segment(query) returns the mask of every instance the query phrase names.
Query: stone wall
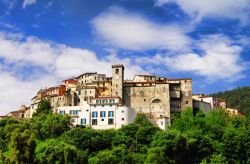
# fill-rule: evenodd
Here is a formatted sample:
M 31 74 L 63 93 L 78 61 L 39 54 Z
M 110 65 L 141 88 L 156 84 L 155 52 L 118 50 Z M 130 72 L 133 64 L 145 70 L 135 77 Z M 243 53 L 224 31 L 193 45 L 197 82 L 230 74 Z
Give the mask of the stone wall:
M 154 84 L 156 85 L 148 86 L 125 86 L 124 89 L 124 104 L 129 107 L 133 109 L 138 113 L 139 112 L 144 113 L 147 115 L 151 118 L 163 117 L 167 117 L 170 118 L 170 106 L 169 101 L 170 103 L 169 92 L 169 84 Z

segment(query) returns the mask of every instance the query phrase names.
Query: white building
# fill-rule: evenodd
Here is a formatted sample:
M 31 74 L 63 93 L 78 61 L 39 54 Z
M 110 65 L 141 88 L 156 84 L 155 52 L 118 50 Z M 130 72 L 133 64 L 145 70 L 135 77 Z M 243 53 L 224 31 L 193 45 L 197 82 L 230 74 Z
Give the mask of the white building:
M 74 126 L 79 125 L 88 126 L 92 125 L 90 123 L 90 105 L 86 103 L 85 103 L 80 106 L 68 106 L 58 107 L 56 111 L 56 112 L 61 114 L 64 115 L 69 115 L 72 119 L 72 123 Z
M 57 112 L 64 115 L 66 114 L 70 116 L 72 118 L 72 122 L 74 126 L 79 125 L 90 127 L 94 129 L 118 129 L 122 127 L 124 125 L 128 125 L 128 124 L 133 122 L 133 121 L 136 116 L 136 112 L 129 108 L 121 105 L 121 101 L 119 97 L 96 97 L 98 98 L 93 98 L 89 104 L 86 103 L 80 106 L 70 106 L 58 107 Z
M 194 95 L 192 96 L 193 100 L 200 101 L 202 101 L 210 104 L 212 109 L 219 107 L 219 102 L 215 97 L 203 95 L 204 94 L 196 94 L 198 95 Z

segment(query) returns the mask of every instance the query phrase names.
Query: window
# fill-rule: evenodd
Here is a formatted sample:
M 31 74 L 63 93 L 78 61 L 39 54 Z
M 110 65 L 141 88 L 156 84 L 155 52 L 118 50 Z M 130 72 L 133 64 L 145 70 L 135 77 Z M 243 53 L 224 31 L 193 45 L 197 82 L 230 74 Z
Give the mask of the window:
M 116 101 L 114 99 L 110 99 L 109 102 L 110 103 L 114 103 Z
M 117 75 L 119 73 L 119 69 L 116 69 L 115 72 Z
M 78 94 L 81 95 L 81 91 L 78 91 Z
M 104 119 L 101 119 L 101 121 L 104 121 Z
M 73 124 L 75 121 L 75 119 L 72 119 Z
M 106 117 L 106 112 L 105 111 L 101 111 L 100 113 L 100 117 Z
M 97 118 L 98 117 L 98 113 L 96 112 L 92 112 L 92 116 L 93 118 Z
M 144 102 L 146 102 L 146 99 L 144 99 Z
M 81 111 L 82 110 L 77 110 L 75 112 L 77 116 Z
M 190 101 L 186 101 L 186 104 L 190 103 L 188 102 Z
M 70 115 L 75 115 L 75 110 L 70 110 Z
M 110 106 L 111 107 L 112 107 L 111 103 Z
M 102 105 L 102 109 L 104 106 L 105 105 Z
M 124 118 L 120 119 L 123 121 L 124 121 Z
M 108 119 L 108 125 L 113 125 L 114 123 L 114 119 L 112 118 L 110 119 Z
M 64 115 L 65 113 L 65 111 L 60 111 L 60 114 Z
M 116 92 L 116 96 L 118 96 L 118 92 Z
M 87 95 L 87 91 L 85 90 L 84 94 Z
M 90 93 L 91 95 L 91 91 L 90 89 Z
M 92 119 L 92 125 L 97 125 L 98 121 L 97 123 L 97 119 Z
M 108 117 L 114 117 L 114 112 L 113 111 L 109 111 L 108 113 Z
M 81 121 L 81 125 L 86 125 L 86 118 L 82 118 Z
M 123 111 L 122 109 L 121 113 L 125 113 L 124 109 Z
M 84 97 L 84 101 L 87 101 L 88 99 L 88 97 Z
M 101 103 L 101 100 L 96 100 L 96 103 Z
M 116 88 L 118 88 L 118 84 L 116 84 Z

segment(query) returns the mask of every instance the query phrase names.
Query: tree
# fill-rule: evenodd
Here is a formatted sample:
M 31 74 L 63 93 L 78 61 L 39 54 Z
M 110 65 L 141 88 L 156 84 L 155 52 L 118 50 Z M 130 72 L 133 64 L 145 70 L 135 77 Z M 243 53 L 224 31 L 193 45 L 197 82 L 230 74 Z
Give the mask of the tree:
M 149 149 L 148 152 L 147 157 L 145 162 L 148 163 L 156 164 L 161 163 L 163 164 L 166 163 L 164 155 L 164 151 L 163 147 L 153 147 Z
M 34 117 L 40 114 L 45 113 L 45 114 L 52 113 L 51 106 L 50 107 L 50 102 L 48 100 L 44 99 L 43 99 L 39 102 L 38 107 L 39 108 L 37 108 L 35 113 L 33 114 L 33 118 Z
M 37 138 L 41 139 L 45 139 L 47 138 L 60 136 L 62 134 L 66 131 L 70 129 L 70 117 L 68 116 L 64 116 L 57 113 L 49 113 L 51 114 L 40 113 L 40 114 L 33 118 L 29 121 L 29 125 L 33 133 L 36 134 Z
M 111 150 L 105 150 L 101 151 L 96 155 L 90 158 L 89 159 L 89 163 L 98 164 L 98 163 L 105 164 L 114 164 L 121 163 L 119 164 L 133 163 L 132 158 L 128 150 L 125 145 L 121 145 L 117 147 L 115 147 Z
M 242 163 L 246 163 L 250 162 L 250 130 L 245 128 L 240 127 L 242 128 L 227 127 L 223 136 L 223 140 L 222 138 L 223 144 L 222 155 L 227 159 L 229 163 L 234 163 L 238 161 L 241 161 Z
M 227 107 L 231 108 L 235 108 L 241 110 L 239 111 L 244 112 L 249 115 L 250 113 L 250 101 L 249 96 L 250 98 L 250 87 L 240 87 L 232 90 L 221 92 L 216 93 L 212 94 L 212 96 L 223 99 L 226 99 Z
M 153 125 L 150 121 L 145 114 L 141 113 L 138 113 L 134 121 L 134 125 L 135 124 L 141 127 L 149 126 L 153 126 Z
M 50 163 L 68 163 L 66 164 L 75 163 L 86 163 L 88 155 L 88 152 L 86 151 L 82 151 L 78 150 L 75 146 L 67 144 L 58 139 L 49 139 L 39 143 L 36 148 L 35 152 L 36 158 L 36 162 L 39 163 L 45 163 L 43 164 Z
M 90 154 L 91 153 L 102 150 L 111 148 L 112 146 L 112 139 L 114 135 L 112 131 L 108 130 L 109 131 L 98 131 L 88 128 L 82 128 L 78 127 L 70 130 L 65 133 L 60 137 L 63 142 L 76 146 L 78 149 L 83 150 L 88 150 Z
M 34 135 L 32 134 L 30 130 L 26 129 L 26 130 L 22 132 L 18 129 L 15 129 L 11 134 L 11 138 L 8 147 L 8 151 L 5 152 L 2 157 L 4 162 L 5 163 L 34 163 L 35 157 L 34 159 L 34 155 L 36 144 L 36 139 Z
M 88 162 L 90 163 L 88 164 L 115 164 L 119 163 L 120 160 L 114 155 L 112 151 L 108 150 L 102 150 L 104 151 L 100 151 L 97 155 L 90 158 L 89 158 Z

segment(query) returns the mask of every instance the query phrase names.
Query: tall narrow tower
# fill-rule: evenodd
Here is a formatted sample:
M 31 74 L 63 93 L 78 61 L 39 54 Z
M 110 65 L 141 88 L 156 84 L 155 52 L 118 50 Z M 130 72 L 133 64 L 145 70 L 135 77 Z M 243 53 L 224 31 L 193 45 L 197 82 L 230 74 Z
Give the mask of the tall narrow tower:
M 124 73 L 124 66 L 121 64 L 117 64 L 119 65 L 112 65 L 112 96 L 119 96 L 123 101 L 123 89 Z

